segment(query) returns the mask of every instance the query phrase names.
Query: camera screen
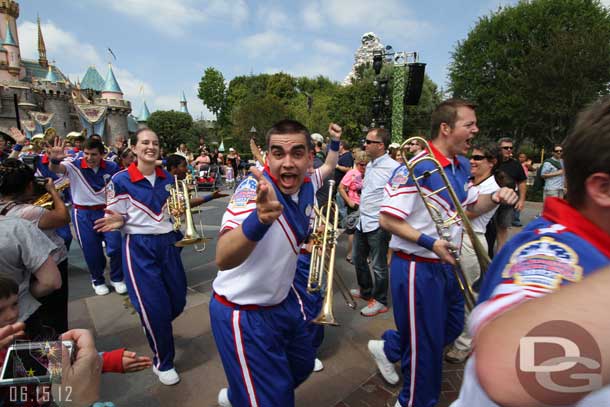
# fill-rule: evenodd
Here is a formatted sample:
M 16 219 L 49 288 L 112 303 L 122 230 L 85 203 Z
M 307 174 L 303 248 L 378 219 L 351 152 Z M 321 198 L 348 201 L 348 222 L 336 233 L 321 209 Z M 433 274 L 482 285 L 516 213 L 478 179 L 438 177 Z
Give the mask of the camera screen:
M 11 379 L 33 377 L 44 377 L 49 375 L 48 371 L 49 359 L 48 349 L 39 347 L 35 348 L 30 348 L 20 349 L 10 348 L 3 373 L 2 379 Z

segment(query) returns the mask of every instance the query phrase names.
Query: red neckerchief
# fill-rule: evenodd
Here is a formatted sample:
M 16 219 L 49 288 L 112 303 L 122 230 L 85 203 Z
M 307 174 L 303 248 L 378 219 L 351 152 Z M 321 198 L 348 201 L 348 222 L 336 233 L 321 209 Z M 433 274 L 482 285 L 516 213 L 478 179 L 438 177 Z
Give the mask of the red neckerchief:
M 137 167 L 136 163 L 134 162 L 129 166 L 127 170 L 130 177 L 130 181 L 133 183 L 139 182 L 145 178 L 143 174 L 141 172 Z M 166 178 L 165 172 L 159 167 L 155 167 L 155 175 L 161 178 Z
M 434 157 L 436 159 L 437 159 L 443 168 L 449 166 L 451 163 L 447 157 L 441 152 L 436 148 L 432 142 L 428 143 L 430 147 L 430 151 Z M 455 166 L 459 166 L 459 162 L 456 155 L 453 162 Z
M 571 232 L 576 234 L 588 242 L 595 247 L 606 256 L 610 258 L 610 235 L 594 224 L 564 200 L 556 197 L 550 197 L 545 200 L 542 215 L 545 218 L 551 221 L 564 226 Z
M 268 163 L 266 160 L 264 167 L 264 172 L 266 172 L 277 187 L 278 184 L 278 182 L 277 178 L 272 175 L 269 168 Z M 305 175 L 303 183 L 307 183 L 311 182 L 311 181 L 310 177 L 306 176 Z
M 90 168 L 87 164 L 85 159 L 83 157 L 81 160 L 81 168 L 84 169 Z M 100 168 L 104 169 L 106 168 L 106 164 L 104 159 L 103 158 L 100 162 Z

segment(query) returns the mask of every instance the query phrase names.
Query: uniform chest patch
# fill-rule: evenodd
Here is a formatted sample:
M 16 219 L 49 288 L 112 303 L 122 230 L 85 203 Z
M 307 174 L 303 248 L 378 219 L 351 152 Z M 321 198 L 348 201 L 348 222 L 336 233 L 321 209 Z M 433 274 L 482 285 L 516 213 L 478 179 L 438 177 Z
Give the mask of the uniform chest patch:
M 524 244 L 514 252 L 502 275 L 503 278 L 512 278 L 517 284 L 526 285 L 532 285 L 555 290 L 559 287 L 564 279 L 573 282 L 581 281 L 583 269 L 579 264 L 579 258 L 575 251 L 565 244 L 561 243 L 550 237 L 543 237 L 538 240 Z
M 112 181 L 110 181 L 106 186 L 106 198 L 109 199 L 113 199 L 115 196 L 115 189 L 114 185 Z
M 234 208 L 244 207 L 251 201 L 256 200 L 257 191 L 256 190 L 257 186 L 257 182 L 255 178 L 250 177 L 245 180 L 239 185 L 230 202 L 229 206 L 236 207 Z
M 403 167 L 397 171 L 394 175 L 390 183 L 393 190 L 395 190 L 402 185 L 406 184 L 408 179 L 408 169 L 405 167 Z

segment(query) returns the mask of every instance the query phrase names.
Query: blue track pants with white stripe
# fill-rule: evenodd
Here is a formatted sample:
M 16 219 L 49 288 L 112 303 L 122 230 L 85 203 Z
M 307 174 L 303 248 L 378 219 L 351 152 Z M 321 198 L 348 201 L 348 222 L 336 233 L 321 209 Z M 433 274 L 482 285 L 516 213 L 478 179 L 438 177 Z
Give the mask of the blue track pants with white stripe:
M 401 361 L 401 369 L 403 376 L 403 386 L 398 399 L 403 407 L 432 407 L 437 404 L 441 388 L 444 347 L 452 343 L 461 333 L 464 323 L 464 299 L 451 266 L 437 263 L 416 262 L 403 259 L 394 254 L 391 263 L 391 288 L 394 318 L 397 330 L 388 330 L 382 336 L 385 341 L 384 352 L 391 362 Z
M 313 369 L 315 352 L 311 344 L 311 336 L 295 290 L 291 289 L 287 298 L 276 306 L 254 310 L 243 307 L 225 305 L 214 297 L 210 302 L 210 313 L 212 330 L 229 385 L 228 396 L 233 407 L 289 407 L 295 404 L 294 389 L 307 378 Z
M 150 346 L 154 354 L 153 362 L 158 371 L 165 371 L 174 367 L 173 362 L 175 353 L 172 326 L 172 321 L 181 314 L 186 304 L 186 296 L 187 286 L 185 273 L 180 256 L 179 249 L 173 245 L 177 240 L 177 233 L 171 232 L 160 235 L 146 235 L 136 234 L 126 235 L 123 241 L 123 247 L 125 282 L 131 302 L 140 316 Z
M 100 285 L 105 282 L 104 273 L 106 262 L 102 245 L 103 240 L 106 244 L 106 252 L 110 260 L 110 277 L 111 281 L 118 282 L 123 281 L 123 275 L 121 253 L 121 232 L 115 231 L 101 233 L 94 230 L 93 227 L 96 220 L 104 217 L 104 210 L 97 210 L 79 209 L 72 207 L 73 219 L 75 231 L 94 285 Z

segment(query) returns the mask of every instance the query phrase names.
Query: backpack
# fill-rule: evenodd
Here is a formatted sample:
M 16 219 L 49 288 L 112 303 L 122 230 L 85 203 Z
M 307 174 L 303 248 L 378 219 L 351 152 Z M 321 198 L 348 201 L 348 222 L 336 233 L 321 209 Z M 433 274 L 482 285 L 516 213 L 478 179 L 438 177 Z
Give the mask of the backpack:
M 562 169 L 561 163 L 556 160 L 552 158 L 551 158 L 544 160 L 544 161 L 538 168 L 536 172 L 535 179 L 534 178 L 533 190 L 540 190 L 544 189 L 545 181 L 545 179 L 541 177 L 541 172 L 544 165 L 544 163 L 548 162 L 552 165 L 558 170 Z

